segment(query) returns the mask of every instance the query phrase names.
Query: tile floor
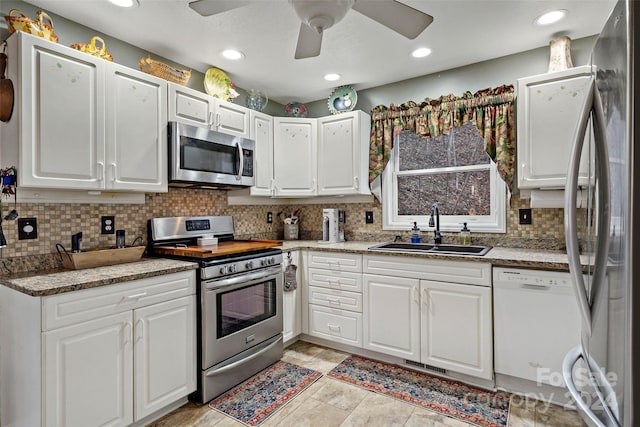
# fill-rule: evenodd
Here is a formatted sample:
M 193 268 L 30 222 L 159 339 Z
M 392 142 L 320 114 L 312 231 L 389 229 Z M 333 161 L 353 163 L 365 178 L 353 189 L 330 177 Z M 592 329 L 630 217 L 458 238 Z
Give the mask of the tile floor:
M 333 379 L 323 376 L 308 388 L 290 401 L 260 426 L 265 427 L 281 426 L 310 427 L 398 426 L 411 427 L 470 427 L 470 424 L 385 396 Z M 517 398 L 512 401 L 507 427 L 580 427 L 585 426 L 575 411 L 569 411 L 554 405 L 548 406 L 540 402 L 524 402 Z M 189 403 L 148 426 L 150 427 L 243 427 L 243 424 L 204 405 Z M 324 373 L 328 372 L 349 355 L 345 353 L 300 341 L 285 349 L 283 360 Z

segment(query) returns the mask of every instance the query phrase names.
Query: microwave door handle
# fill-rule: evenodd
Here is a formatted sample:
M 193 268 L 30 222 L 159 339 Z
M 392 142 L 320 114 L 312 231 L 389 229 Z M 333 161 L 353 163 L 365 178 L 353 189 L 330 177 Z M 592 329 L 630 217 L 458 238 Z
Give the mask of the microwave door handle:
M 587 94 L 577 127 L 570 155 L 565 192 L 565 213 L 564 220 L 569 270 L 577 299 L 584 327 L 588 335 L 591 336 L 591 308 L 589 304 L 589 298 L 584 283 L 580 258 L 577 224 L 577 196 L 578 178 L 581 154 L 583 150 L 584 140 L 593 104 L 595 82 L 592 78 L 588 87 Z
M 236 145 L 238 152 L 239 164 L 238 173 L 236 176 L 236 180 L 241 180 L 243 172 L 244 164 L 243 152 L 242 147 L 240 141 L 236 141 Z

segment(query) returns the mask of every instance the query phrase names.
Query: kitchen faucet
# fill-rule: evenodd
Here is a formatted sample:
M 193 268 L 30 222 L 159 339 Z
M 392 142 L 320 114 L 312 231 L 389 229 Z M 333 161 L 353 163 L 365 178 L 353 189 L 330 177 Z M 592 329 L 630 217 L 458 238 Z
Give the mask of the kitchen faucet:
M 429 227 L 435 227 L 434 234 L 434 243 L 437 245 L 442 243 L 442 238 L 440 230 L 440 222 L 438 206 L 435 202 L 431 207 L 431 214 L 429 222 Z M 434 212 L 436 218 L 434 224 Z

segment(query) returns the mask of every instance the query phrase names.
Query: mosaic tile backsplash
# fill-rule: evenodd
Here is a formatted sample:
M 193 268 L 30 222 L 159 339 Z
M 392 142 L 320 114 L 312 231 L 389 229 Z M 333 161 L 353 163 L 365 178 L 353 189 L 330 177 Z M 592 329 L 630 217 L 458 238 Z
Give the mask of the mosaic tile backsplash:
M 283 225 L 276 215 L 279 211 L 291 213 L 299 209 L 300 223 L 299 239 L 321 239 L 322 209 L 328 206 L 346 210 L 345 232 L 347 240 L 378 241 L 388 241 L 399 235 L 408 240 L 410 232 L 384 231 L 381 224 L 382 211 L 379 202 L 368 203 L 324 205 L 297 205 L 293 206 L 273 205 L 228 206 L 225 191 L 171 188 L 168 193 L 148 193 L 144 204 L 45 204 L 18 203 L 16 208 L 21 218 L 36 217 L 38 225 L 38 238 L 33 240 L 18 240 L 18 230 L 17 221 L 5 220 L 2 225 L 7 241 L 7 247 L 2 249 L 1 256 L 5 266 L 9 263 L 13 265 L 12 271 L 27 269 L 30 262 L 28 257 L 35 257 L 42 266 L 56 265 L 56 243 L 62 243 L 67 249 L 70 245 L 71 234 L 83 231 L 83 249 L 115 246 L 115 234 L 100 235 L 100 219 L 102 215 L 115 215 L 115 229 L 125 229 L 128 245 L 139 235 L 146 243 L 146 221 L 152 217 L 202 215 L 233 215 L 236 228 L 236 238 L 283 239 Z M 507 216 L 507 234 L 472 234 L 474 244 L 487 244 L 495 246 L 559 249 L 564 249 L 563 209 L 532 209 L 533 225 L 518 225 L 518 208 L 528 207 L 528 201 L 513 197 Z M 365 211 L 374 211 L 374 224 L 365 224 Z M 458 234 L 444 233 L 444 242 L 455 242 Z M 274 216 L 273 224 L 266 223 L 267 212 L 272 212 Z

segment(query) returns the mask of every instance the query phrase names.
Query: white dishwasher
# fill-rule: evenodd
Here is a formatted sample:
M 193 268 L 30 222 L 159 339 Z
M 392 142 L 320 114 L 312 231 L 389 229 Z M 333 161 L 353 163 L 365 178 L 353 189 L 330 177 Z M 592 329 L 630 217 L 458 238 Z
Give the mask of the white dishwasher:
M 493 268 L 494 310 L 494 338 L 496 383 L 499 382 L 498 374 L 531 381 L 538 387 L 542 384 L 558 387 L 564 387 L 562 376 L 562 361 L 569 349 L 580 343 L 581 335 L 580 316 L 569 273 L 519 269 Z

